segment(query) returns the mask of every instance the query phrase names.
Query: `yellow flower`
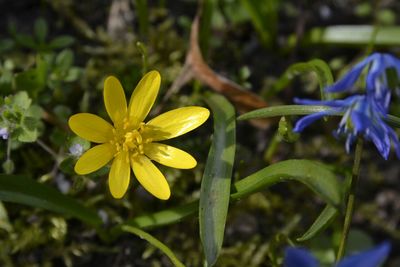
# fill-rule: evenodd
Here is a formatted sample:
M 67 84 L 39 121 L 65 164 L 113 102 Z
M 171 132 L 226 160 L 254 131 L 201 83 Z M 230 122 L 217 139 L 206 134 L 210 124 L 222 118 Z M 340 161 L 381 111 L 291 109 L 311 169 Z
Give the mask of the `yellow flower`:
M 177 148 L 157 142 L 176 137 L 186 133 L 196 128 L 205 122 L 209 116 L 209 109 L 193 106 L 180 108 L 164 113 L 152 119 L 146 123 L 143 122 L 154 103 L 159 90 L 161 78 L 157 71 L 150 71 L 142 78 L 133 92 L 128 107 L 123 89 L 118 79 L 112 76 L 108 77 L 105 81 L 103 94 L 106 110 L 112 121 L 113 125 L 98 116 L 88 113 L 81 113 L 70 116 L 69 125 L 73 132 L 85 139 L 98 144 L 84 153 L 77 162 L 75 166 L 75 172 L 82 175 L 91 173 L 106 165 L 113 158 L 109 174 L 109 187 L 113 198 L 122 198 L 126 192 L 130 181 L 131 167 L 134 174 L 142 186 L 155 197 L 165 200 L 170 197 L 170 188 L 164 176 L 152 162 L 152 160 L 169 167 L 184 169 L 189 169 L 195 167 L 197 162 L 191 155 Z

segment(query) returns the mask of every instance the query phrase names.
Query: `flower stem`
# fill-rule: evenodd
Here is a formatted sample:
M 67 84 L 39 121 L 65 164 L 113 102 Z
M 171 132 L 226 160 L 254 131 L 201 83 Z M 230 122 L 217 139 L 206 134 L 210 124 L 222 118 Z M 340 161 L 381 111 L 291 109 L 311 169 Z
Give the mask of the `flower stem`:
M 363 147 L 363 140 L 360 136 L 357 141 L 354 160 L 351 180 L 346 209 L 343 230 L 340 242 L 336 260 L 337 262 L 343 258 L 345 251 L 347 241 L 351 223 L 354 211 L 355 198 L 356 194 L 357 182 L 358 184 L 360 165 Z

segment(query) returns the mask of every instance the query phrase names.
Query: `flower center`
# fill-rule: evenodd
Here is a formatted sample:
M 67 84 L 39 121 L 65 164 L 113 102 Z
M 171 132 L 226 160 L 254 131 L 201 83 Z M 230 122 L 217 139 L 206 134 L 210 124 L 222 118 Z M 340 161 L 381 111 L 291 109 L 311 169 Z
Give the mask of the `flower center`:
M 114 139 L 110 142 L 116 147 L 116 153 L 114 156 L 118 155 L 121 151 L 128 152 L 128 157 L 135 157 L 139 155 L 144 155 L 144 145 L 151 142 L 151 139 L 144 139 L 142 136 L 144 129 L 145 124 L 142 122 L 137 129 L 133 129 L 128 122 L 124 122 L 123 127 L 117 127 L 114 131 Z

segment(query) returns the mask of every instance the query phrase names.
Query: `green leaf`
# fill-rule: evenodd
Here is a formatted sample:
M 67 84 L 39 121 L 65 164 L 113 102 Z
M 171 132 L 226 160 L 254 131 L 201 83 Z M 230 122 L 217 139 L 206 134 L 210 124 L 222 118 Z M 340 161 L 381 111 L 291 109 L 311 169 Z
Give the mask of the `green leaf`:
M 20 45 L 24 47 L 27 47 L 31 49 L 37 49 L 38 47 L 38 43 L 37 45 L 32 37 L 32 36 L 24 34 L 19 34 L 15 35 L 15 41 Z
M 223 96 L 212 94 L 207 97 L 206 102 L 211 108 L 214 120 L 214 134 L 205 169 L 202 180 L 201 187 L 199 209 L 199 220 L 200 236 L 208 266 L 213 266 L 217 259 L 221 249 L 224 237 L 224 232 L 229 203 L 231 182 L 232 171 L 235 155 L 235 111 L 233 107 Z
M 330 204 L 336 207 L 339 206 L 341 199 L 341 187 L 335 175 L 323 164 L 315 161 L 305 160 L 286 160 L 269 166 L 239 181 L 234 184 L 234 192 L 230 197 L 234 199 L 243 197 L 258 191 L 262 188 L 268 187 L 277 183 L 284 181 L 290 181 L 294 180 L 302 183 L 308 187 L 325 201 Z
M 40 18 L 36 20 L 34 26 L 34 32 L 36 37 L 40 44 L 44 43 L 48 32 L 48 27 L 47 22 L 42 18 Z
M 238 117 L 238 120 L 246 120 L 258 118 L 267 118 L 279 116 L 300 115 L 307 115 L 319 112 L 331 110 L 331 108 L 326 106 L 312 105 L 282 105 L 280 106 L 276 106 L 258 109 L 244 114 Z
M 61 193 L 53 188 L 26 177 L 0 174 L 0 200 L 22 204 L 45 209 L 77 218 L 93 226 L 100 226 L 102 222 L 96 212 L 84 206 L 79 202 Z
M 287 160 L 269 166 L 233 184 L 233 192 L 231 192 L 231 201 L 237 200 L 269 187 L 279 182 L 284 181 L 296 180 L 305 184 L 329 203 L 333 203 L 335 207 L 339 205 L 341 193 L 341 187 L 333 173 L 320 163 L 307 160 Z M 193 202 L 180 206 L 167 209 L 150 214 L 143 215 L 127 220 L 126 224 L 146 229 L 159 227 L 177 222 L 182 220 L 197 212 L 198 208 L 198 200 Z
M 150 229 L 160 227 L 178 222 L 188 217 L 198 211 L 199 205 L 199 201 L 195 201 L 179 206 L 167 209 L 160 211 L 154 213 L 141 215 L 127 220 L 125 224 L 128 225 L 138 227 L 144 229 Z
M 146 38 L 148 35 L 150 25 L 148 7 L 148 1 L 142 0 L 136 0 L 135 2 L 135 6 L 138 11 L 138 14 L 139 30 L 141 38 Z
M 26 91 L 21 91 L 19 92 L 13 96 L 13 104 L 19 108 L 19 109 L 23 110 L 27 110 L 30 106 L 32 101 L 29 97 Z
M 278 17 L 277 19 L 279 1 L 275 0 L 264 1 L 254 0 L 241 0 L 241 4 L 250 16 L 251 21 L 258 34 L 260 35 L 261 41 L 265 46 L 270 46 L 275 39 Z
M 319 112 L 331 110 L 331 108 L 327 106 L 313 105 L 283 105 L 279 106 L 276 106 L 258 109 L 247 113 L 243 114 L 236 119 L 241 120 L 245 120 L 261 118 L 267 118 L 279 116 L 300 115 L 307 115 Z M 388 114 L 387 117 L 383 118 L 385 122 L 396 128 L 400 128 L 400 118 L 390 114 Z M 343 115 L 342 111 L 330 114 L 332 116 L 341 116 Z
M 39 135 L 38 126 L 39 126 L 39 122 L 36 118 L 28 117 L 24 117 L 22 123 L 21 127 L 23 131 L 19 133 L 17 139 L 21 142 L 32 142 L 36 141 Z
M 42 116 L 44 112 L 42 108 L 40 106 L 36 105 L 32 105 L 26 110 L 25 115 L 26 116 L 31 117 L 36 119 L 39 120 Z
M 307 34 L 305 40 L 311 43 L 316 44 L 352 45 L 351 46 L 355 45 L 364 46 L 369 44 L 373 40 L 375 45 L 384 46 L 396 46 L 400 44 L 400 27 L 396 26 L 389 26 L 376 28 L 372 25 L 341 25 L 339 26 L 332 26 L 324 28 L 314 28 Z
M 319 216 L 310 227 L 301 237 L 297 238 L 297 241 L 301 242 L 306 241 L 312 238 L 328 226 L 332 221 L 338 214 L 338 209 L 330 205 L 327 205 L 323 210 Z
M 15 78 L 16 86 L 17 90 L 24 90 L 28 92 L 33 98 L 37 97 L 38 93 L 45 88 L 47 76 L 48 67 L 48 63 L 42 57 L 38 56 L 36 59 L 36 66 L 34 69 L 30 69 L 21 73 L 16 74 Z
M 67 47 L 71 45 L 75 42 L 75 39 L 73 37 L 69 36 L 61 36 L 54 39 L 50 42 L 49 47 L 51 49 L 58 49 Z
M 198 39 L 201 50 L 203 56 L 206 56 L 208 54 L 208 50 L 210 42 L 212 25 L 212 21 L 215 17 L 215 12 L 214 12 L 217 6 L 217 1 L 215 0 L 206 0 L 202 2 L 202 13 L 200 23 L 199 33 L 199 37 Z
M 285 88 L 286 88 L 291 81 L 295 76 L 310 72 L 315 72 L 317 76 L 321 93 L 321 99 L 327 98 L 326 94 L 323 89 L 334 82 L 332 73 L 327 63 L 320 59 L 314 59 L 307 62 L 302 62 L 291 65 L 279 79 L 269 91 L 268 95 L 273 95 Z
M 1 39 L 0 42 L 0 54 L 4 53 L 12 49 L 14 45 L 14 41 L 10 39 Z
M 160 241 L 148 233 L 138 228 L 131 226 L 127 225 L 123 225 L 122 228 L 123 231 L 131 233 L 141 238 L 142 239 L 144 239 L 155 247 L 161 250 L 171 261 L 176 267 L 184 267 L 184 264 L 180 261 L 179 260 L 171 250 L 171 249 L 164 244 Z
M 400 128 L 400 118 L 392 115 L 388 114 L 389 115 L 385 118 L 384 119 L 387 123 L 394 127 L 399 128 Z
M 56 64 L 58 69 L 62 71 L 67 71 L 72 65 L 74 60 L 74 56 L 73 52 L 69 49 L 65 49 L 58 54 L 56 58 Z
M 82 73 L 82 69 L 77 67 L 73 67 L 69 69 L 66 75 L 63 80 L 66 82 L 73 82 L 77 80 L 80 76 Z

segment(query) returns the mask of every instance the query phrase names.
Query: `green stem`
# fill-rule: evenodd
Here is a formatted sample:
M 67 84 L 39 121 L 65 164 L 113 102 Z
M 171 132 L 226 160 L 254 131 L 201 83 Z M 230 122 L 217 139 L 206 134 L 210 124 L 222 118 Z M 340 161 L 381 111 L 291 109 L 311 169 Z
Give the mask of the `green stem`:
M 354 211 L 354 207 L 356 194 L 357 182 L 358 184 L 360 165 L 363 147 L 363 140 L 360 136 L 357 140 L 355 155 L 350 186 L 347 202 L 345 217 L 342 235 L 341 238 L 336 260 L 337 262 L 343 258 L 345 251 L 347 241 L 349 232 Z
M 36 142 L 39 146 L 51 155 L 55 160 L 57 163 L 58 158 L 58 154 L 54 151 L 42 141 L 39 139 L 37 139 Z

